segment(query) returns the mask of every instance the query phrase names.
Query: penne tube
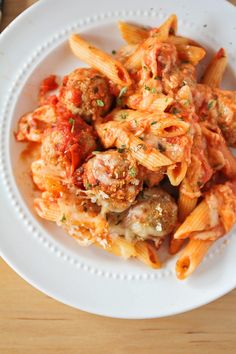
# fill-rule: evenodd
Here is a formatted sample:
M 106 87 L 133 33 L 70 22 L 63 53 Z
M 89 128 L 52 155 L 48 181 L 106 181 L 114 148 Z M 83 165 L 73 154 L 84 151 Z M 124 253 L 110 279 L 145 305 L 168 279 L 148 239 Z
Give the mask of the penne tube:
M 125 22 L 121 21 L 118 22 L 118 27 L 121 35 L 124 40 L 129 44 L 138 44 L 145 40 L 148 36 L 149 34 L 148 30 L 139 26 Z
M 143 241 L 139 241 L 135 243 L 136 257 L 137 258 L 148 266 L 152 268 L 157 269 L 161 268 L 161 263 L 158 257 L 156 248 L 150 243 Z
M 43 198 L 38 198 L 34 200 L 34 207 L 37 213 L 40 217 L 49 221 L 53 221 L 55 222 L 59 221 L 62 217 L 62 214 L 58 205 L 56 202 L 52 202 L 51 200 L 41 199 Z
M 177 16 L 174 14 L 168 17 L 168 18 L 160 27 L 156 28 L 154 28 L 151 32 L 151 36 L 155 36 L 156 37 L 162 42 L 166 41 L 170 35 L 175 35 L 177 31 L 178 21 Z
M 134 137 L 135 136 L 130 135 L 129 140 L 129 149 L 131 153 L 137 160 L 141 165 L 152 171 L 159 171 L 159 167 L 166 166 L 172 164 L 172 161 L 163 154 L 161 153 L 156 149 L 146 144 L 138 138 Z M 117 142 L 116 147 L 120 149 L 123 145 L 123 141 L 125 141 L 125 138 L 124 140 L 121 134 L 118 140 L 117 138 Z M 125 134 L 122 135 L 125 137 Z
M 132 71 L 138 70 L 141 68 L 141 64 L 144 52 L 146 50 L 157 43 L 164 42 L 167 40 L 170 34 L 175 34 L 177 30 L 177 19 L 176 15 L 171 15 L 161 26 L 150 31 L 150 37 L 148 37 L 145 41 L 141 43 L 133 54 L 129 58 L 125 64 L 124 64 L 127 70 L 134 70 Z
M 134 244 L 128 241 L 123 237 L 118 237 L 113 240 L 112 241 L 110 245 L 104 248 L 107 252 L 114 254 L 114 255 L 122 257 L 122 258 L 127 259 L 131 257 L 136 257 L 137 255 L 136 249 Z M 102 246 L 99 244 L 95 244 L 100 247 Z
M 170 238 L 169 247 L 169 253 L 172 255 L 174 255 L 180 251 L 183 246 L 185 242 L 185 240 L 181 239 L 177 239 L 173 238 L 173 234 Z
M 178 215 L 180 222 L 183 222 L 187 217 L 195 208 L 197 204 L 198 198 L 199 197 L 191 198 L 182 192 L 181 191 L 181 187 L 180 190 L 178 202 Z
M 227 55 L 224 48 L 221 48 L 216 54 L 211 61 L 208 66 L 201 80 L 202 83 L 207 85 L 213 88 L 218 88 L 220 85 L 228 62 Z
M 170 166 L 168 166 L 167 171 L 167 175 L 171 184 L 174 186 L 178 186 L 183 180 L 185 177 L 187 171 L 188 165 L 185 161 L 181 161 L 183 162 L 178 162 Z
M 203 47 L 198 43 L 191 39 L 186 37 L 173 35 L 170 35 L 167 40 L 168 43 L 171 43 L 177 46 L 178 45 L 189 45 L 199 47 Z
M 134 158 L 142 165 L 148 169 L 152 171 L 159 171 L 159 168 L 163 166 L 171 165 L 173 162 L 163 154 L 156 149 L 147 144 L 140 139 L 136 137 L 130 132 L 125 129 L 120 127 L 119 123 L 113 121 L 103 124 L 97 124 L 96 127 L 97 132 L 104 146 L 107 148 L 115 146 L 119 149 L 128 149 Z
M 148 95 L 150 96 L 143 98 L 144 97 L 140 94 L 134 94 L 129 96 L 128 96 L 125 102 L 128 107 L 134 109 L 147 112 L 164 112 L 173 102 L 173 98 L 163 94 L 155 95 L 155 97 L 152 95 Z
M 130 56 L 133 55 L 138 46 L 138 45 L 127 44 L 120 48 L 118 52 L 116 54 L 115 58 L 121 62 L 123 64 L 127 61 Z
M 193 45 L 178 44 L 180 45 L 176 45 L 176 46 L 178 53 L 180 59 L 186 61 L 190 62 L 191 64 L 196 65 L 204 58 L 206 53 L 204 49 L 200 47 L 192 46 Z
M 80 37 L 79 35 L 74 34 L 70 37 L 69 41 L 72 52 L 79 58 L 86 63 L 99 71 L 109 78 L 112 82 L 118 85 L 127 87 L 131 85 L 131 80 L 127 71 L 124 67 L 120 62 L 109 55 L 91 45 Z
M 180 226 L 175 233 L 174 236 L 175 239 L 182 239 L 186 238 L 193 232 L 202 231 L 206 229 L 210 226 L 210 214 L 209 207 L 206 201 L 204 199 L 193 211 L 185 220 Z
M 185 134 L 189 130 L 190 126 L 189 123 L 177 119 L 174 115 L 166 113 L 161 112 L 151 113 L 139 111 L 125 110 L 118 110 L 108 116 L 112 117 L 114 121 L 117 121 L 123 123 L 129 123 L 130 130 L 138 131 L 142 126 L 145 130 L 149 130 L 155 135 L 163 137 L 173 137 Z
M 187 245 L 184 249 L 182 254 L 180 256 L 176 263 L 176 274 L 177 278 L 181 280 L 186 279 L 189 275 L 193 273 L 201 262 L 208 251 L 209 249 L 212 245 L 214 241 L 204 241 L 200 240 L 190 239 Z

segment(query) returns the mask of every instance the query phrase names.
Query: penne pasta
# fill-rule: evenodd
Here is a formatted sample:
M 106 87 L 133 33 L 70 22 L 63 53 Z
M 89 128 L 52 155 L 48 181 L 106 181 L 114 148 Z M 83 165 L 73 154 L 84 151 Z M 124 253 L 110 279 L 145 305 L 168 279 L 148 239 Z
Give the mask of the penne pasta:
M 62 217 L 62 215 L 59 207 L 57 203 L 57 202 L 51 200 L 46 198 L 36 198 L 34 201 L 34 207 L 37 213 L 40 217 L 49 221 L 53 221 L 55 222 L 59 221 Z
M 183 246 L 185 242 L 185 240 L 181 239 L 175 239 L 171 234 L 169 245 L 169 253 L 172 255 L 174 255 L 180 251 Z
M 206 241 L 191 239 L 188 243 L 186 247 L 184 248 L 183 252 L 178 259 L 176 263 L 176 274 L 177 278 L 181 280 L 186 279 L 189 275 L 193 273 L 201 262 L 206 254 L 213 243 L 215 241 Z
M 208 85 L 213 88 L 216 88 L 220 86 L 223 76 L 224 73 L 228 62 L 227 55 L 224 48 L 221 48 L 216 54 L 211 61 L 208 66 L 201 80 L 202 83 Z
M 117 256 L 119 256 L 125 259 L 128 259 L 132 257 L 136 257 L 137 255 L 136 249 L 134 244 L 126 240 L 125 238 L 121 237 L 116 237 L 116 238 L 112 240 L 112 241 L 108 246 L 104 248 L 101 244 L 95 244 L 101 248 L 103 248 L 108 252 Z
M 173 115 L 166 113 L 159 112 L 155 113 L 151 113 L 139 111 L 125 110 L 117 110 L 116 112 L 112 112 L 109 116 L 115 121 L 121 122 L 121 124 L 125 123 L 128 128 L 134 132 L 137 132 L 143 129 L 144 130 L 152 132 L 155 135 L 163 137 L 173 137 L 185 134 L 189 130 L 190 126 L 189 123 L 182 121 L 178 119 Z
M 180 188 L 179 198 L 178 201 L 179 219 L 182 222 L 186 219 L 189 214 L 194 210 L 197 204 L 198 198 L 199 197 L 192 198 L 183 193 Z
M 133 55 L 133 54 L 137 48 L 138 45 L 131 44 L 127 44 L 120 48 L 118 52 L 116 54 L 116 59 L 120 61 L 123 64 L 127 61 L 130 56 Z
M 173 98 L 167 96 L 163 94 L 156 95 L 143 98 L 141 94 L 134 94 L 129 96 L 128 96 L 125 102 L 128 107 L 134 109 L 147 112 L 156 112 L 156 111 L 160 112 L 164 112 L 173 102 Z
M 147 242 L 143 241 L 139 241 L 135 243 L 136 256 L 139 260 L 147 265 L 152 268 L 157 269 L 161 268 L 161 263 L 158 257 L 157 252 L 157 251 L 154 246 Z
M 170 166 L 168 166 L 167 171 L 167 175 L 171 184 L 174 186 L 178 186 L 183 180 L 185 177 L 187 171 L 188 165 L 185 161 L 181 161 L 183 162 L 176 163 Z
M 121 63 L 113 58 L 109 55 L 91 45 L 80 37 L 80 35 L 72 34 L 69 41 L 72 52 L 79 58 L 108 77 L 111 81 L 118 85 L 127 87 L 131 85 L 131 80 L 128 73 Z
M 147 29 L 141 27 L 136 25 L 121 21 L 118 22 L 118 27 L 121 35 L 124 40 L 129 44 L 138 44 L 143 41 L 147 38 L 149 34 Z
M 201 47 L 191 46 L 193 45 L 178 44 L 176 46 L 180 60 L 187 61 L 194 65 L 196 65 L 204 58 L 206 53 L 204 49 Z
M 186 238 L 193 232 L 202 231 L 206 229 L 210 226 L 210 222 L 209 207 L 206 201 L 202 201 L 185 220 L 182 225 L 178 228 L 174 235 L 175 240 L 176 239 L 182 239 Z
M 160 167 L 165 166 L 172 164 L 172 161 L 163 154 L 158 151 L 157 149 L 153 148 L 144 142 L 139 138 L 136 137 L 131 133 L 124 129 L 120 128 L 119 124 L 115 122 L 110 122 L 103 124 L 97 124 L 96 127 L 99 136 L 103 144 L 106 148 L 114 146 L 120 149 L 128 149 L 133 157 L 134 156 L 141 165 L 153 171 L 158 171 Z
M 170 35 L 175 35 L 177 31 L 178 22 L 177 17 L 175 14 L 170 15 L 168 18 L 160 27 L 156 28 L 154 28 L 151 32 L 151 36 L 155 36 L 156 37 L 162 42 L 167 40 Z

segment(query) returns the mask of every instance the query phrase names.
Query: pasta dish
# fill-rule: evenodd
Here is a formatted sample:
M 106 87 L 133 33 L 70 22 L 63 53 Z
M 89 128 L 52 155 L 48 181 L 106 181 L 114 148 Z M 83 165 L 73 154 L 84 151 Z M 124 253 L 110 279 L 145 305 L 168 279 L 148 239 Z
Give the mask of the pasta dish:
M 230 231 L 236 220 L 236 161 L 229 147 L 236 147 L 236 92 L 219 89 L 227 63 L 227 55 L 223 47 L 214 55 L 201 78 L 197 78 L 196 70 L 199 62 L 204 58 L 206 51 L 200 44 L 191 39 L 177 35 L 177 17 L 172 15 L 158 28 L 146 28 L 125 22 L 118 22 L 119 30 L 126 44 L 119 49 L 108 54 L 95 47 L 76 34 L 71 35 L 69 42 L 72 53 L 90 67 L 78 68 L 60 80 L 54 74 L 43 80 L 39 92 L 39 105 L 35 110 L 22 116 L 19 120 L 16 136 L 17 141 L 34 143 L 39 149 L 38 158 L 33 161 L 31 168 L 33 181 L 40 194 L 34 201 L 34 206 L 39 217 L 56 223 L 83 246 L 95 245 L 113 254 L 127 259 L 133 257 L 156 269 L 162 267 L 158 249 L 168 244 L 171 256 L 181 251 L 176 263 L 176 274 L 179 279 L 185 279 L 197 268 L 213 243 Z

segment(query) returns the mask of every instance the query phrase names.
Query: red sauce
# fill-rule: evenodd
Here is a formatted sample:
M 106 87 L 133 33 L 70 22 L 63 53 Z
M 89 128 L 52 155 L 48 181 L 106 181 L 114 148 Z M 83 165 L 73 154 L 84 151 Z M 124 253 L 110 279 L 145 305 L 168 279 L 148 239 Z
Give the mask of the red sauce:
M 114 96 L 118 96 L 120 92 L 120 90 L 116 84 L 115 84 L 111 81 L 109 81 L 109 87 L 110 93 Z
M 217 52 L 216 57 L 216 59 L 221 59 L 219 58 L 225 57 L 225 52 L 223 48 L 222 48 Z
M 72 95 L 71 100 L 70 98 L 71 103 L 72 103 L 77 107 L 79 107 L 81 105 L 82 101 L 82 92 L 78 89 L 71 89 L 70 91 Z
M 58 102 L 58 97 L 56 95 L 52 95 L 50 96 L 46 99 L 46 100 L 45 104 L 54 105 L 56 105 Z
M 44 96 L 49 92 L 57 89 L 58 87 L 58 83 L 56 81 L 56 76 L 54 75 L 50 75 L 50 76 L 44 79 L 40 86 L 40 96 Z

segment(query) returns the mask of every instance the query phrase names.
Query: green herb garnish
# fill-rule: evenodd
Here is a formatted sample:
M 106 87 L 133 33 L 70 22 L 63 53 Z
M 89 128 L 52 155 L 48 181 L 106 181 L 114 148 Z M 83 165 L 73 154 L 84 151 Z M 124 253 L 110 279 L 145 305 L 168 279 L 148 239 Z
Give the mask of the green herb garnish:
M 120 116 L 120 118 L 124 120 L 128 117 L 128 113 L 124 112 L 126 113 L 121 113 Z
M 215 100 L 211 100 L 208 104 L 207 108 L 208 108 L 209 111 L 213 106 L 215 102 Z
M 127 87 L 123 87 L 120 91 L 118 97 L 119 98 L 121 98 L 127 91 Z
M 131 167 L 129 171 L 129 175 L 132 177 L 135 177 L 137 172 L 135 168 L 133 167 Z
M 144 86 L 145 90 L 150 91 L 152 89 L 148 86 L 146 85 Z
M 115 55 L 116 54 L 116 50 L 112 50 L 112 54 Z
M 86 190 L 91 188 L 92 186 L 89 182 L 85 182 L 85 186 Z
M 117 99 L 117 103 L 118 105 L 122 105 L 122 98 L 125 94 L 127 91 L 127 87 L 123 87 L 120 91 L 118 96 Z
M 151 122 L 150 126 L 151 124 L 151 126 L 157 124 L 157 121 L 152 121 L 154 122 Z
M 97 99 L 96 102 L 99 107 L 104 107 L 104 105 L 105 105 L 103 101 L 99 99 Z
M 157 93 L 156 87 L 155 89 L 154 86 L 151 90 L 151 91 L 153 94 Z
M 64 213 L 60 221 L 64 223 L 66 221 L 66 217 Z
M 75 132 L 74 131 L 75 125 L 75 120 L 72 118 L 69 119 L 69 124 L 71 124 L 71 133 Z

